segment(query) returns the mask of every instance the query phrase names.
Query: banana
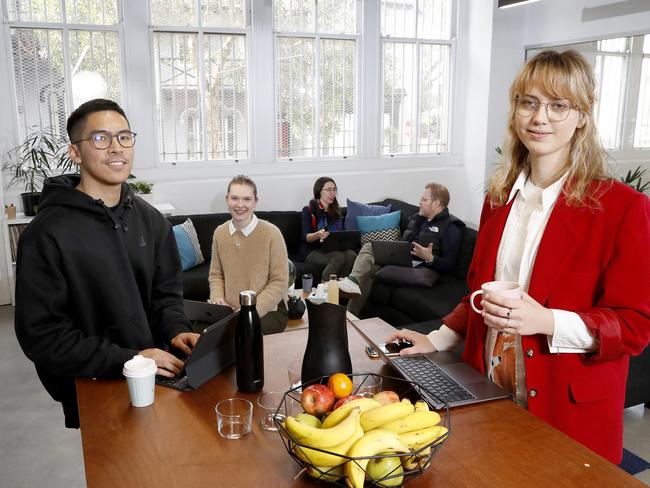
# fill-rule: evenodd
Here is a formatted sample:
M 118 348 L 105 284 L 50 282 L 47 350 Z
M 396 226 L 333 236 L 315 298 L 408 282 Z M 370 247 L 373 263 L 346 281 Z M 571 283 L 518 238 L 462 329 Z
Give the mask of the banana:
M 356 399 L 349 402 L 332 411 L 325 419 L 322 423 L 321 428 L 329 428 L 336 425 L 347 416 L 350 410 L 354 408 L 359 407 L 362 413 L 363 412 L 382 406 L 379 402 L 370 398 L 359 398 L 361 399 Z
M 411 449 L 413 451 L 415 451 L 438 439 L 437 444 L 441 442 L 446 438 L 448 430 L 445 426 L 434 426 L 415 431 L 397 434 L 401 442 Z
M 367 432 L 383 425 L 384 424 L 393 420 L 401 418 L 413 412 L 414 408 L 413 404 L 406 398 L 399 402 L 393 403 L 372 409 L 361 414 L 361 425 L 366 433 Z
M 428 411 L 430 410 L 429 406 L 426 402 L 422 400 L 418 400 L 415 404 L 415 410 L 416 412 L 421 411 Z
M 325 452 L 298 445 L 293 446 L 293 451 L 299 459 L 310 465 L 325 467 L 320 471 L 328 471 L 331 467 L 340 465 L 346 462 L 347 458 L 341 457 L 341 455 L 346 455 L 354 443 L 364 435 L 363 429 L 357 421 L 355 432 L 345 441 L 333 447 L 327 449 L 328 452 Z
M 347 418 L 335 426 L 330 428 L 319 428 L 308 425 L 293 417 L 289 416 L 286 420 L 286 428 L 288 432 L 297 443 L 310 447 L 314 447 L 323 449 L 335 446 L 352 436 L 359 422 L 360 409 L 354 408 L 350 412 Z
M 399 434 L 434 426 L 440 422 L 440 416 L 436 411 L 416 411 L 403 417 L 386 423 L 381 425 L 382 429 L 388 430 Z
M 376 429 L 366 434 L 354 443 L 347 455 L 355 459 L 347 462 L 344 469 L 348 486 L 352 488 L 362 488 L 364 484 L 365 472 L 367 465 L 369 461 L 368 457 L 381 453 L 393 452 L 400 453 L 408 452 L 408 447 L 401 442 L 397 434 L 380 429 Z
M 425 468 L 429 462 L 429 457 L 431 453 L 431 448 L 426 448 L 419 452 L 418 455 L 405 457 L 402 458 L 402 465 L 405 470 L 410 471 L 420 468 L 425 469 Z

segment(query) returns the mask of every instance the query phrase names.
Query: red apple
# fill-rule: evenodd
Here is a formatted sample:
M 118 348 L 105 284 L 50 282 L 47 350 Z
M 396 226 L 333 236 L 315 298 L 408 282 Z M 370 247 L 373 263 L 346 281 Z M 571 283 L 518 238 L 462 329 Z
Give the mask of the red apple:
M 384 405 L 395 403 L 400 401 L 398 394 L 396 392 L 389 390 L 384 390 L 374 395 L 372 398 L 381 404 Z
M 303 390 L 301 397 L 301 403 L 305 412 L 315 416 L 320 417 L 325 413 L 331 411 L 335 401 L 335 397 L 333 392 L 327 386 L 319 384 L 315 384 L 307 387 Z
M 333 410 L 335 410 L 341 406 L 353 400 L 363 398 L 363 396 L 359 395 L 349 395 L 338 400 L 334 405 Z

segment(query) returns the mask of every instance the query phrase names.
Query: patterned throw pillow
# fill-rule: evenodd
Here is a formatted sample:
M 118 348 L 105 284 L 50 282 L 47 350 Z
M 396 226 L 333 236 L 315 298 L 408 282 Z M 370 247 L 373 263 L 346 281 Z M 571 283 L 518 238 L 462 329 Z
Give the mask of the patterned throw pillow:
M 401 211 L 396 211 L 384 215 L 374 216 L 358 216 L 357 220 L 361 236 L 361 245 L 373 241 L 378 241 L 399 240 L 400 236 L 400 223 Z
M 191 219 L 188 219 L 180 225 L 173 226 L 173 230 L 177 245 L 183 271 L 196 266 L 204 262 L 204 258 L 202 254 L 197 234 Z
M 345 230 L 359 230 L 357 219 L 360 216 L 377 216 L 389 213 L 391 209 L 391 205 L 386 206 L 366 204 L 364 203 L 353 201 L 347 198 L 347 207 L 345 223 Z

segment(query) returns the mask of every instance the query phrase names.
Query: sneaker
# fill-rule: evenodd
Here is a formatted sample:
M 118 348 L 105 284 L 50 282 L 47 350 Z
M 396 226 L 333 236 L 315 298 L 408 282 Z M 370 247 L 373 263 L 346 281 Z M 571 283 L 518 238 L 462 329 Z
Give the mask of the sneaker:
M 347 277 L 342 279 L 338 281 L 339 291 L 341 296 L 349 298 L 357 298 L 361 296 L 361 291 L 359 286 L 353 281 Z

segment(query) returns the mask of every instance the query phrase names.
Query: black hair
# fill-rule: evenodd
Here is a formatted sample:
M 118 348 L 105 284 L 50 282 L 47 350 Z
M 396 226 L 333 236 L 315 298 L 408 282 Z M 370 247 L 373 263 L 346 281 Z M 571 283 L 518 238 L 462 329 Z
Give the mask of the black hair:
M 315 202 L 318 204 L 320 198 L 320 194 L 323 188 L 327 183 L 331 182 L 336 185 L 335 181 L 329 177 L 319 177 L 314 184 L 313 189 L 313 194 Z M 337 198 L 335 197 L 333 203 L 329 205 L 327 212 L 328 217 L 332 220 L 336 220 L 340 219 L 342 215 Z
M 69 139 L 72 144 L 79 139 L 83 124 L 88 116 L 93 113 L 103 111 L 113 111 L 119 113 L 127 122 L 130 126 L 128 119 L 124 111 L 116 102 L 107 99 L 97 98 L 88 101 L 76 108 L 68 118 L 66 127 Z

